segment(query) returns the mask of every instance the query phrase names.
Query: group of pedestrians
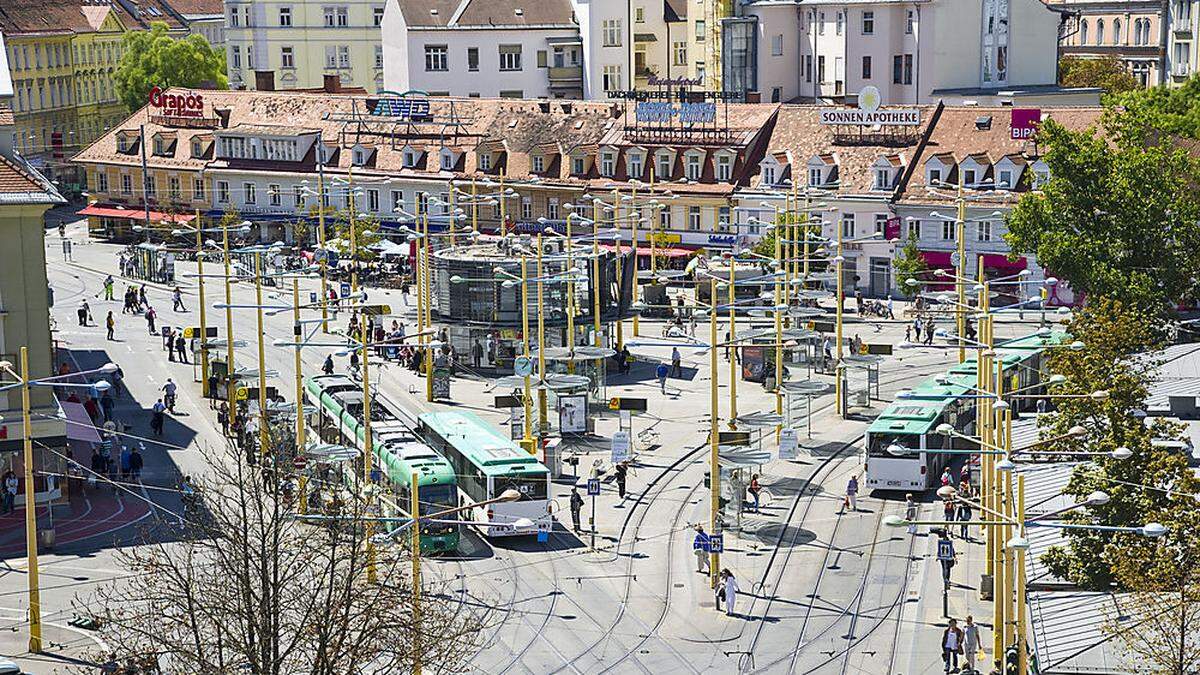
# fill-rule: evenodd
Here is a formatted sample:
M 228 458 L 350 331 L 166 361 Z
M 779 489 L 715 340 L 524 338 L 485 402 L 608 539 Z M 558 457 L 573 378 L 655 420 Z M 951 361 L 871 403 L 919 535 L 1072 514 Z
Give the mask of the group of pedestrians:
M 718 580 L 714 589 L 715 608 L 720 612 L 723 600 L 725 604 L 725 612 L 727 616 L 735 616 L 736 597 L 740 589 L 735 575 L 727 568 L 723 568 L 718 574 Z M 696 572 L 701 573 L 707 573 L 709 569 L 712 537 L 704 530 L 703 525 L 697 524 L 695 528 L 696 533 L 693 540 L 693 549 L 697 563 Z
M 135 447 L 122 446 L 119 457 L 113 459 L 111 455 L 112 441 L 94 447 L 89 465 L 94 476 L 107 477 L 109 481 L 122 480 L 140 482 L 144 464 L 144 445 L 140 443 Z M 91 479 L 89 483 L 94 483 L 96 479 Z
M 906 326 L 905 338 L 905 342 L 910 343 L 918 343 L 926 345 L 932 345 L 936 329 L 936 325 L 934 319 L 930 317 L 923 318 L 919 316 L 914 319 L 912 323 Z

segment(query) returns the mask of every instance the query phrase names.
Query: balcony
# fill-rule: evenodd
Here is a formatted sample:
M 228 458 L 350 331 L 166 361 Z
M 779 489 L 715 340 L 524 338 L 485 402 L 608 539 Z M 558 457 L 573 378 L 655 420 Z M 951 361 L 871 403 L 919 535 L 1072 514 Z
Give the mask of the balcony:
M 570 66 L 550 67 L 548 70 L 548 77 L 551 87 L 557 87 L 580 86 L 582 82 L 582 65 L 576 65 Z
M 1189 63 L 1176 63 L 1171 68 L 1171 76 L 1179 78 L 1188 78 L 1191 74 L 1191 68 Z

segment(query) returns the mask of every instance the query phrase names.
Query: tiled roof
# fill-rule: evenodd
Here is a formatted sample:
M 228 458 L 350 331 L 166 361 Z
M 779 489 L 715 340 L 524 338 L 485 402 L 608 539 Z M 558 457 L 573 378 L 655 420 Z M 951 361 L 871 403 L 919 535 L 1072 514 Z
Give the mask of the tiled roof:
M 0 31 L 9 36 L 26 34 L 85 33 L 95 32 L 110 12 L 115 14 L 128 29 L 148 29 L 151 22 L 159 21 L 167 23 L 174 30 L 183 27 L 184 23 L 168 0 L 143 0 L 127 5 L 137 13 L 131 14 L 127 6 L 117 2 L 109 4 L 86 4 L 80 0 L 3 0 L 0 4 Z
M 573 26 L 573 11 L 569 0 L 397 0 L 406 23 L 411 27 L 429 28 L 452 27 Z
M 168 0 L 173 8 L 177 11 L 186 16 L 205 15 L 222 15 L 224 11 L 222 0 Z
M 6 105 L 0 104 L 0 127 L 10 127 L 15 124 L 12 109 Z
M 873 145 L 867 140 L 835 144 L 835 134 L 840 133 L 838 127 L 820 124 L 819 107 L 804 105 L 783 105 L 776 120 L 768 152 L 773 153 L 788 153 L 794 164 L 802 167 L 793 166 L 793 176 L 799 178 L 804 175 L 803 166 L 815 157 L 826 163 L 836 163 L 840 192 L 850 194 L 871 193 L 874 182 L 873 165 L 881 158 L 886 158 L 895 165 L 899 162 L 905 165 L 913 161 L 918 139 L 925 131 L 935 109 L 931 106 L 921 107 L 921 126 L 903 129 L 907 138 L 900 144 Z M 757 185 L 760 177 L 756 177 L 752 184 Z
M 664 21 L 671 22 L 685 21 L 688 15 L 687 0 L 664 0 Z
M 48 181 L 18 158 L 11 159 L 0 155 L 0 204 L 13 203 L 25 204 L 38 203 L 61 203 L 65 201 Z

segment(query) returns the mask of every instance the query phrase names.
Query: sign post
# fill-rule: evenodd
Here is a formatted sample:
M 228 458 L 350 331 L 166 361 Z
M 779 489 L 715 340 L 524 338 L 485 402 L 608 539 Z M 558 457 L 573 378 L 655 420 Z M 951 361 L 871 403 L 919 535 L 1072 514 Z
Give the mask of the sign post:
M 611 460 L 614 464 L 629 460 L 631 451 L 631 439 L 629 431 L 618 431 L 613 434 L 611 442 Z
M 595 524 L 596 498 L 600 493 L 600 482 L 599 478 L 589 478 L 587 481 L 587 493 L 591 499 L 591 511 L 589 515 L 589 526 L 591 542 L 590 547 L 595 550 L 595 543 L 596 529 Z

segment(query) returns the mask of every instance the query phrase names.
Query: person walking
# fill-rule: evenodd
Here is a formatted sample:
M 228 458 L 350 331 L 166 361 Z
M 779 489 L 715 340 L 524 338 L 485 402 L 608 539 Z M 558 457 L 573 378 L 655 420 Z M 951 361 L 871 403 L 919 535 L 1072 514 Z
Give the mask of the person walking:
M 732 572 L 725 568 L 722 573 L 724 578 L 725 611 L 727 616 L 735 616 L 735 610 L 736 594 L 740 590 L 736 579 Z
M 130 454 L 129 469 L 130 478 L 134 481 L 140 482 L 141 473 L 144 465 L 144 460 L 141 451 L 145 446 L 140 442 L 138 448 L 134 448 Z
M 181 329 L 175 333 L 175 350 L 178 355 L 179 361 L 184 364 L 189 364 L 189 362 L 186 354 L 187 350 L 187 344 Z
M 115 331 L 115 321 L 111 309 L 106 316 L 106 326 L 107 340 L 111 341 L 115 339 L 114 335 Z
M 970 504 L 963 499 L 958 499 L 957 518 L 960 522 L 960 535 L 963 540 L 970 541 L 969 532 L 969 527 L 968 522 L 972 517 L 972 509 Z
M 678 347 L 672 347 L 671 364 L 671 377 L 682 378 L 681 355 Z
M 162 436 L 163 432 L 165 417 L 165 412 L 167 408 L 160 397 L 152 408 L 151 429 L 156 436 Z
M 943 499 L 943 508 L 944 512 L 943 517 L 947 523 L 952 523 L 955 519 L 956 509 L 954 499 Z M 952 536 L 951 525 L 946 525 L 946 532 L 948 537 Z
M 107 475 L 107 460 L 101 453 L 99 448 L 93 448 L 93 452 L 91 457 L 90 466 L 92 473 L 88 478 L 88 483 L 94 487 L 99 479 Z
M 3 508 L 5 514 L 12 513 L 15 509 L 15 500 L 18 488 L 18 481 L 14 472 L 10 470 L 5 474 L 4 481 Z
M 666 381 L 669 373 L 669 367 L 664 363 L 660 363 L 656 369 L 656 375 L 659 380 L 661 393 L 665 394 Z
M 225 437 L 229 437 L 229 409 L 226 402 L 222 401 L 219 406 L 217 415 L 218 421 L 222 428 L 222 432 Z
M 137 298 L 139 307 L 149 307 L 149 305 L 146 293 L 146 284 L 141 284 L 138 290 L 138 294 Z
M 758 474 L 753 474 L 748 487 L 748 491 L 753 498 L 753 510 L 757 513 L 760 509 L 760 499 L 761 487 Z
M 100 406 L 105 422 L 112 421 L 115 405 L 115 401 L 112 396 L 111 391 L 111 387 L 102 393 L 100 400 Z
M 626 486 L 628 467 L 627 462 L 619 462 L 614 468 L 619 496 L 622 501 L 625 499 L 626 491 Z
M 114 280 L 111 274 L 105 277 L 103 285 L 104 293 L 104 300 L 109 301 L 114 300 Z
M 857 503 L 856 499 L 859 486 L 857 474 L 853 474 L 848 481 L 843 505 L 843 509 L 857 512 Z
M 951 473 L 949 467 L 945 468 L 940 477 L 940 482 L 942 487 L 950 486 L 953 482 L 953 478 Z
M 77 311 L 77 315 L 78 325 L 86 327 L 88 323 L 88 319 L 89 309 L 88 304 L 85 299 Z
M 709 550 L 710 538 L 701 525 L 697 524 L 695 527 L 696 534 L 693 540 L 693 550 L 696 558 L 697 572 L 704 573 L 708 567 L 709 563 Z
M 721 606 L 725 593 L 725 584 L 727 571 L 723 570 L 718 573 L 718 577 L 716 585 L 714 588 L 715 600 L 715 607 L 718 612 L 722 610 Z
M 477 339 L 475 339 L 472 345 L 472 361 L 475 368 L 477 369 L 481 368 L 484 350 L 481 342 Z
M 129 478 L 131 470 L 131 462 L 132 452 L 129 447 L 123 445 L 120 455 L 120 476 L 123 481 Z
M 949 673 L 953 670 L 958 670 L 958 657 L 963 651 L 963 631 L 957 627 L 957 621 L 953 618 L 949 620 L 948 627 L 943 631 L 941 641 L 942 653 L 945 666 L 944 672 Z
M 915 535 L 917 531 L 917 527 L 915 523 L 911 522 L 916 520 L 918 515 L 918 507 L 912 493 L 906 493 L 905 515 L 905 519 L 909 521 L 908 532 L 911 535 Z
M 570 508 L 574 531 L 579 532 L 581 526 L 580 523 L 581 511 L 584 501 L 578 490 L 578 485 L 572 487 L 572 492 L 570 498 Z
M 168 358 L 169 362 L 175 362 L 175 342 L 173 329 L 164 326 L 166 333 L 163 340 L 164 346 L 168 353 Z
M 964 672 L 977 673 L 976 666 L 976 660 L 981 642 L 981 635 L 979 627 L 973 620 L 973 616 L 968 615 L 962 628 Z
M 156 326 L 156 320 L 157 314 L 153 307 L 148 306 L 145 312 L 145 316 L 147 323 L 149 335 L 154 335 L 158 332 Z
M 322 372 L 326 375 L 332 375 L 334 370 L 334 364 L 333 360 L 332 355 L 327 355 L 322 367 Z

